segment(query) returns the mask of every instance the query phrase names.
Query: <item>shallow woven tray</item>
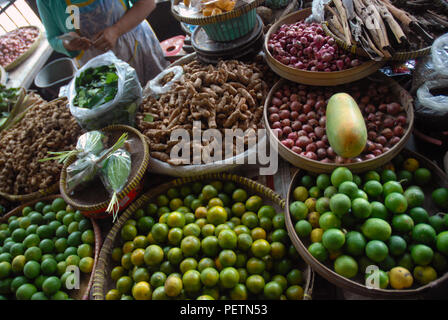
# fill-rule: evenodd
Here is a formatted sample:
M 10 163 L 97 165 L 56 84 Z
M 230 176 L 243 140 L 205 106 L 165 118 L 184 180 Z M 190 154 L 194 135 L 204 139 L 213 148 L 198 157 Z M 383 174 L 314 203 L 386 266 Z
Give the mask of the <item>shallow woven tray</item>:
M 308 239 L 304 242 L 300 239 L 295 231 L 289 210 L 290 203 L 292 203 L 292 194 L 294 189 L 297 185 L 300 177 L 304 175 L 306 171 L 298 170 L 294 176 L 289 187 L 287 202 L 287 213 L 285 217 L 285 221 L 288 232 L 292 242 L 304 260 L 320 275 L 338 287 L 351 291 L 364 296 L 372 297 L 382 299 L 393 298 L 397 299 L 402 298 L 423 298 L 425 293 L 432 288 L 442 285 L 448 278 L 448 272 L 436 280 L 424 286 L 419 286 L 414 282 L 413 288 L 404 290 L 386 289 L 369 289 L 364 284 L 364 278 L 359 275 L 354 279 L 348 279 L 336 273 L 328 262 L 325 264 L 321 263 L 310 254 L 307 248 L 310 243 Z M 418 160 L 421 167 L 428 168 L 432 173 L 433 181 L 436 185 L 441 186 L 448 187 L 448 176 L 437 166 L 427 158 L 415 152 L 405 149 L 400 153 L 406 157 L 412 157 Z M 438 212 L 439 210 L 432 203 L 429 190 L 434 188 L 425 187 L 423 189 L 425 193 L 425 200 L 424 207 L 430 210 L 428 215 L 434 215 L 430 212 Z
M 274 85 L 269 93 L 268 97 L 265 102 L 263 120 L 269 139 L 276 139 L 278 143 L 278 149 L 280 156 L 295 166 L 299 168 L 318 173 L 329 173 L 338 167 L 343 166 L 347 167 L 355 173 L 377 168 L 393 159 L 405 146 L 411 135 L 414 123 L 413 100 L 409 93 L 405 90 L 396 82 L 383 74 L 378 72 L 373 76 L 380 80 L 382 84 L 386 83 L 394 95 L 399 97 L 400 102 L 406 111 L 407 117 L 407 126 L 405 133 L 398 143 L 392 147 L 389 151 L 375 158 L 356 163 L 343 164 L 329 163 L 323 163 L 319 161 L 309 159 L 297 154 L 282 144 L 274 134 L 272 129 L 269 124 L 267 110 L 270 106 L 270 102 L 276 90 L 284 84 L 285 80 L 281 80 Z
M 231 181 L 261 196 L 265 201 L 268 200 L 277 208 L 285 209 L 285 200 L 283 199 L 271 189 L 250 179 L 232 174 L 221 173 L 219 174 L 210 174 L 188 178 L 181 178 L 173 180 L 167 183 L 156 187 L 143 195 L 129 206 L 127 210 L 120 216 L 119 220 L 115 223 L 105 240 L 99 256 L 99 263 L 95 272 L 93 288 L 93 299 L 98 300 L 104 300 L 106 294 L 113 286 L 113 282 L 110 278 L 110 273 L 113 267 L 111 263 L 111 253 L 114 247 L 120 243 L 120 230 L 127 220 L 132 217 L 133 213 L 143 205 L 150 201 L 155 200 L 157 196 L 164 193 L 171 187 L 178 187 L 191 182 L 216 180 L 227 181 Z M 298 267 L 303 271 L 305 282 L 303 286 L 304 292 L 304 300 L 311 300 L 314 281 L 314 276 L 311 268 L 302 261 Z
M 27 59 L 38 47 L 43 37 L 43 34 L 39 27 L 35 26 L 24 26 L 26 27 L 21 27 L 17 29 L 30 28 L 34 28 L 39 30 L 39 34 L 29 48 L 12 62 L 8 65 L 3 68 L 7 71 L 11 70 L 15 68 Z M 18 29 L 13 30 L 14 31 Z
M 271 36 L 274 33 L 284 24 L 291 24 L 307 18 L 312 12 L 311 8 L 306 9 L 294 12 L 284 17 L 271 26 L 265 37 L 264 45 L 263 49 L 266 56 L 266 61 L 270 68 L 281 77 L 298 83 L 311 85 L 326 86 L 334 86 L 352 82 L 363 78 L 377 71 L 383 66 L 385 62 L 372 60 L 364 62 L 359 66 L 340 71 L 325 72 L 321 72 L 302 70 L 287 66 L 274 58 L 268 49 L 268 43 Z
M 184 22 L 188 24 L 195 25 L 201 25 L 213 24 L 229 20 L 230 19 L 237 18 L 262 4 L 266 0 L 255 0 L 243 1 L 247 3 L 240 5 L 236 4 L 235 8 L 231 11 L 227 12 L 217 15 L 205 17 L 199 11 L 199 13 L 188 15 L 190 16 L 183 15 L 174 7 L 183 0 L 171 0 L 171 12 L 175 18 L 179 21 Z
M 90 219 L 92 225 L 95 238 L 94 251 L 94 263 L 92 271 L 90 274 L 87 274 L 80 272 L 81 277 L 80 288 L 72 290 L 67 292 L 71 298 L 78 300 L 88 300 L 93 282 L 94 275 L 97 264 L 102 242 L 101 231 L 94 219 Z M 0 223 L 5 223 L 12 216 L 22 216 L 22 209 L 28 206 L 32 206 L 40 201 L 47 202 L 62 197 L 59 195 L 51 195 L 26 203 L 12 210 L 0 218 Z
M 131 172 L 127 184 L 123 190 L 117 194 L 119 202 L 132 190 L 136 189 L 140 184 L 146 171 L 149 161 L 149 148 L 143 135 L 135 129 L 131 127 L 122 125 L 112 125 L 100 130 L 108 135 L 109 139 L 109 147 L 113 145 L 124 132 L 128 132 L 128 139 L 135 139 L 137 142 L 136 146 L 137 152 L 131 154 Z M 76 154 L 68 158 L 62 169 L 59 184 L 59 188 L 62 196 L 66 202 L 76 209 L 83 211 L 92 211 L 106 209 L 112 196 L 108 192 L 99 178 L 97 178 L 85 187 L 77 191 L 70 195 L 67 192 L 67 167 L 77 159 Z

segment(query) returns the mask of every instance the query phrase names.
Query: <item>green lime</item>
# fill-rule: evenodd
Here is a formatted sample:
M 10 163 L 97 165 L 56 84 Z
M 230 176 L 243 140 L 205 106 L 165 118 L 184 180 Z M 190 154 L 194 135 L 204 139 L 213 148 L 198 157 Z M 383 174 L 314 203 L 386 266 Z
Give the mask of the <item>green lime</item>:
M 344 234 L 341 230 L 333 228 L 326 230 L 323 234 L 322 239 L 322 243 L 324 247 L 330 251 L 335 251 L 341 249 L 345 242 L 345 236 Z
M 45 275 L 50 275 L 54 274 L 57 270 L 57 262 L 53 259 L 45 259 L 41 264 L 41 272 Z
M 31 247 L 27 249 L 26 248 L 25 255 L 26 261 L 41 261 L 42 256 L 42 252 L 40 248 L 38 247 Z
M 162 243 L 166 241 L 168 235 L 169 229 L 168 225 L 167 224 L 159 223 L 155 223 L 151 230 L 151 233 L 154 239 L 157 243 Z
M 414 180 L 416 183 L 417 184 L 422 186 L 428 184 L 431 179 L 431 171 L 425 168 L 418 168 L 414 173 Z
M 324 191 L 324 197 L 330 198 L 337 193 L 337 188 L 333 186 L 331 186 L 327 187 Z
M 258 294 L 263 291 L 265 285 L 265 281 L 263 277 L 259 275 L 255 274 L 257 275 L 252 275 L 247 278 L 246 282 L 246 286 L 249 291 L 253 294 Z
M 394 230 L 398 232 L 405 233 L 412 231 L 414 227 L 414 223 L 413 219 L 409 216 L 405 214 L 397 214 L 399 215 L 395 215 L 392 219 L 392 226 Z
M 389 169 L 386 169 L 381 172 L 381 182 L 384 184 L 389 181 L 397 181 L 397 177 L 394 171 L 393 171 Z
M 349 169 L 345 167 L 339 167 L 333 171 L 330 179 L 333 186 L 338 187 L 344 182 L 347 181 L 353 181 L 353 176 Z
M 230 289 L 234 287 L 238 284 L 239 280 L 239 274 L 237 270 L 235 268 L 231 267 L 227 267 L 222 270 L 219 277 L 220 279 L 220 284 L 225 288 Z
M 397 177 L 398 181 L 403 185 L 409 185 L 412 183 L 413 179 L 413 175 L 410 171 L 404 170 L 402 170 L 398 172 Z
M 369 217 L 370 216 L 372 212 L 372 208 L 370 204 L 367 200 L 359 198 L 353 200 L 351 206 L 352 212 L 354 216 L 361 219 L 365 219 Z
M 434 216 L 429 217 L 429 224 L 433 227 L 437 234 L 438 233 L 439 233 L 446 229 L 445 226 L 445 224 L 443 216 L 439 214 L 432 215 Z
M 428 246 L 423 244 L 418 244 L 414 246 L 413 246 L 411 250 L 411 255 L 413 260 L 415 264 L 423 266 L 430 264 L 433 258 L 434 253 L 432 249 Z
M 448 255 L 448 231 L 444 231 L 437 235 L 436 242 L 437 250 L 446 255 Z
M 415 225 L 421 223 L 428 223 L 429 221 L 429 216 L 427 212 L 424 208 L 420 207 L 413 207 L 409 212 L 409 214 L 413 220 Z
M 407 209 L 408 206 L 406 198 L 401 194 L 396 192 L 393 192 L 386 196 L 385 201 L 385 205 L 387 209 L 396 214 L 400 213 L 404 213 Z
M 409 187 L 404 193 L 404 195 L 407 201 L 409 209 L 410 208 L 419 207 L 423 205 L 425 196 L 423 192 L 420 188 L 415 188 Z
M 312 226 L 311 225 L 308 221 L 304 220 L 300 220 L 302 221 L 298 221 L 295 225 L 295 230 L 298 236 L 302 238 L 308 237 L 310 234 L 312 230 Z
M 326 197 L 322 197 L 316 200 L 316 211 L 321 214 L 322 214 L 330 210 L 330 199 Z
M 399 266 L 403 267 L 408 270 L 412 270 L 414 267 L 414 263 L 411 254 L 407 253 L 406 253 L 402 256 L 401 256 L 397 263 L 397 266 Z
M 342 255 L 336 259 L 334 263 L 334 268 L 335 272 L 347 278 L 352 278 L 356 276 L 358 272 L 358 265 L 356 261 L 351 257 L 347 255 Z
M 373 218 L 378 218 L 384 220 L 389 220 L 389 214 L 386 208 L 383 203 L 376 201 L 374 201 L 370 203 L 371 209 L 371 213 L 370 217 Z
M 232 199 L 236 202 L 243 202 L 243 203 L 247 200 L 248 196 L 246 191 L 244 189 L 238 188 L 232 193 Z
M 308 250 L 312 256 L 318 260 L 318 261 L 323 262 L 328 259 L 328 253 L 326 249 L 323 245 L 322 243 L 318 242 L 314 243 L 312 243 L 308 248 Z
M 407 248 L 407 244 L 405 240 L 401 237 L 397 235 L 392 235 L 394 236 L 391 236 L 388 242 L 389 251 L 391 255 L 396 256 L 400 256 L 404 254 Z
M 67 240 L 67 244 L 70 246 L 79 246 L 82 242 L 82 236 L 81 232 L 77 231 L 75 231 L 68 236 Z M 134 227 L 133 227 L 134 229 L 136 228 Z M 127 227 L 129 226 L 124 226 Z M 132 240 L 131 238 L 130 240 Z
M 349 210 L 351 207 L 351 201 L 349 197 L 347 195 L 343 194 L 337 194 L 333 196 L 332 196 L 330 200 L 330 208 L 331 210 L 336 216 L 341 217 L 346 214 L 347 214 Z M 335 170 L 335 171 L 339 169 L 339 168 Z
M 42 285 L 42 290 L 46 295 L 50 295 L 54 294 L 60 290 L 61 286 L 61 281 L 58 277 L 52 276 L 51 276 L 44 281 Z
M 389 181 L 385 183 L 384 182 L 383 189 L 383 193 L 382 191 L 383 197 L 387 197 L 390 194 L 395 192 L 396 193 L 403 194 L 404 192 L 402 186 L 399 182 L 395 181 Z
M 371 170 L 373 171 L 368 171 L 368 172 L 364 174 L 364 181 L 369 181 L 374 180 L 380 182 L 381 180 L 381 178 L 378 172 Z
M 305 175 L 301 178 L 300 183 L 300 184 L 306 188 L 308 188 L 312 187 L 315 183 L 314 178 L 309 175 Z
M 380 182 L 379 182 L 375 180 L 370 180 L 365 183 L 363 190 L 367 193 L 369 197 L 375 198 L 381 195 L 383 191 L 383 187 Z
M 331 182 L 330 179 L 329 175 L 325 174 L 319 174 L 316 179 L 316 184 L 319 189 L 323 191 L 324 190 L 328 187 L 329 187 Z
M 366 245 L 366 241 L 364 237 L 360 232 L 355 231 L 351 231 L 346 234 L 346 236 L 345 249 L 348 254 L 355 256 L 359 256 L 363 254 L 364 254 L 365 247 Z
M 267 283 L 266 284 L 263 291 L 265 298 L 269 300 L 276 300 L 280 299 L 280 297 L 283 291 L 281 286 L 278 282 L 272 281 L 271 281 Z
M 294 220 L 297 221 L 306 219 L 306 218 L 308 214 L 308 208 L 304 202 L 300 201 L 296 201 L 290 204 L 290 212 Z
M 32 279 L 36 278 L 40 273 L 40 265 L 38 262 L 34 261 L 29 261 L 24 265 L 23 272 L 24 274 L 27 278 Z
M 391 237 L 392 229 L 388 222 L 384 220 L 376 218 L 370 218 L 361 226 L 361 230 L 365 237 L 371 240 L 375 240 L 386 241 Z
M 352 199 L 354 199 L 357 194 L 358 190 L 358 187 L 354 182 L 350 181 L 346 181 L 342 183 L 341 183 L 338 188 L 338 192 L 346 195 Z
M 436 188 L 432 193 L 432 199 L 437 206 L 442 209 L 448 209 L 448 188 Z
M 424 244 L 431 245 L 435 242 L 436 238 L 436 232 L 432 226 L 428 224 L 420 223 L 422 224 L 417 224 L 414 228 L 412 232 L 412 238 L 415 242 Z
M 319 221 L 319 225 L 324 231 L 329 229 L 332 228 L 340 228 L 341 224 L 341 220 L 333 213 L 331 212 L 327 212 L 320 216 Z
M 33 295 L 37 292 L 37 288 L 33 285 L 28 283 L 24 283 L 26 284 L 23 284 L 18 288 L 16 292 L 16 296 L 17 300 L 30 300 Z
M 389 252 L 387 245 L 383 242 L 378 240 L 371 240 L 366 244 L 365 251 L 368 258 L 375 262 L 380 262 L 384 260 L 387 256 Z

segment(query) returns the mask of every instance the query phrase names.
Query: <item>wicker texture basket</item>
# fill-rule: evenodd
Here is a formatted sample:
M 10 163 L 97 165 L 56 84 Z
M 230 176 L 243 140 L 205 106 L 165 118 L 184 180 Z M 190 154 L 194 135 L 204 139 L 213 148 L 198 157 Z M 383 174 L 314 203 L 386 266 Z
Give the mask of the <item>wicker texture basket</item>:
M 28 28 L 33 27 L 31 28 L 39 29 L 39 34 L 34 41 L 27 51 L 26 51 L 12 62 L 8 65 L 3 68 L 7 71 L 8 71 L 13 69 L 20 65 L 23 62 L 37 49 L 43 37 L 43 34 L 39 27 L 35 26 L 28 26 L 24 27 L 17 28 L 19 29 Z
M 328 72 L 318 72 L 301 70 L 287 66 L 280 62 L 272 56 L 268 49 L 268 43 L 271 36 L 274 33 L 284 24 L 291 24 L 307 18 L 312 13 L 311 8 L 306 9 L 294 12 L 284 17 L 271 26 L 265 37 L 264 48 L 267 63 L 273 71 L 283 78 L 303 84 L 325 86 L 333 86 L 352 82 L 363 78 L 375 72 L 383 66 L 385 62 L 368 61 L 356 67 L 340 71 Z
M 70 195 L 67 190 L 67 167 L 73 163 L 77 158 L 75 154 L 67 159 L 62 170 L 59 184 L 59 188 L 63 198 L 69 204 L 76 209 L 81 211 L 84 215 L 95 218 L 104 218 L 112 216 L 105 212 L 110 200 L 110 195 L 99 180 L 93 182 L 80 191 Z M 138 131 L 132 127 L 121 125 L 112 125 L 100 130 L 109 135 L 116 141 L 123 132 L 128 132 L 128 139 L 136 139 L 138 143 L 137 153 L 132 154 L 132 168 L 129 181 L 122 191 L 118 193 L 117 197 L 120 203 L 124 198 L 128 199 L 130 194 L 137 195 L 140 190 L 141 184 L 149 162 L 149 147 L 143 135 Z
M 387 84 L 395 96 L 398 97 L 407 114 L 407 127 L 405 133 L 398 143 L 387 152 L 373 159 L 355 163 L 346 164 L 324 163 L 306 158 L 295 153 L 290 149 L 283 145 L 274 134 L 269 125 L 268 114 L 267 110 L 270 106 L 270 103 L 275 92 L 284 84 L 285 80 L 281 80 L 274 85 L 269 93 L 265 103 L 263 119 L 269 139 L 277 139 L 278 149 L 280 156 L 295 166 L 299 168 L 318 173 L 328 173 L 340 166 L 344 166 L 355 172 L 360 172 L 371 169 L 377 168 L 394 158 L 405 146 L 411 135 L 414 122 L 413 100 L 409 93 L 401 87 L 398 83 L 381 73 L 376 73 L 375 77 L 379 78 L 383 84 Z
M 94 250 L 94 263 L 92 271 L 89 275 L 80 272 L 81 277 L 80 288 L 69 292 L 69 296 L 74 299 L 79 300 L 89 300 L 90 291 L 92 287 L 95 272 L 102 243 L 101 231 L 97 223 L 92 219 L 90 219 L 93 229 L 95 239 Z M 22 211 L 24 207 L 30 206 L 34 206 L 38 201 L 47 202 L 51 201 L 62 196 L 58 195 L 50 195 L 24 204 L 12 210 L 0 218 L 0 223 L 6 223 L 11 216 L 22 216 Z
M 364 296 L 382 299 L 419 298 L 423 298 L 426 292 L 432 288 L 443 284 L 448 278 L 448 272 L 436 280 L 426 285 L 418 287 L 414 286 L 410 289 L 403 290 L 387 289 L 370 289 L 365 286 L 363 282 L 364 278 L 360 277 L 355 279 L 349 279 L 337 274 L 329 264 L 323 264 L 311 255 L 307 248 L 310 243 L 307 239 L 305 243 L 300 239 L 295 231 L 293 223 L 289 211 L 289 207 L 292 202 L 292 194 L 294 189 L 297 185 L 299 180 L 306 172 L 298 170 L 291 181 L 287 198 L 287 213 L 285 217 L 286 226 L 292 242 L 302 257 L 313 269 L 316 272 L 330 282 L 341 288 Z M 448 187 L 448 177 L 443 171 L 428 159 L 421 155 L 410 150 L 404 149 L 401 154 L 406 157 L 411 157 L 416 159 L 420 162 L 420 166 L 428 168 L 432 173 L 435 184 L 439 186 Z M 427 196 L 425 200 L 425 208 L 430 208 L 433 212 L 437 212 L 435 207 L 432 207 L 428 190 L 426 187 L 424 190 Z
M 105 240 L 99 258 L 99 263 L 95 273 L 93 288 L 93 299 L 98 300 L 104 300 L 108 290 L 111 289 L 113 284 L 110 278 L 110 272 L 113 266 L 111 264 L 111 254 L 114 247 L 120 243 L 120 231 L 122 227 L 135 211 L 150 201 L 155 199 L 159 195 L 165 193 L 169 188 L 178 187 L 191 182 L 216 180 L 225 181 L 231 181 L 259 195 L 265 200 L 269 200 L 276 206 L 284 209 L 286 201 L 273 191 L 265 186 L 247 178 L 231 174 L 221 173 L 219 174 L 209 174 L 201 176 L 175 179 L 165 184 L 156 187 L 143 195 L 129 206 L 114 225 Z M 314 281 L 313 271 L 308 266 L 304 264 L 299 267 L 304 271 L 304 275 L 305 283 L 303 287 L 304 291 L 304 299 L 311 299 Z

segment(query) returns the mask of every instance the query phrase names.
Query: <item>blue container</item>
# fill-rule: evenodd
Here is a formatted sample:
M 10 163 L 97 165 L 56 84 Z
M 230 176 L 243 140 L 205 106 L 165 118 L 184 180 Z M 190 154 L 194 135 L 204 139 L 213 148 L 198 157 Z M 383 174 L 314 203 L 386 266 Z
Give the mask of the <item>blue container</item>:
M 242 15 L 222 22 L 219 22 L 202 26 L 202 27 L 207 34 L 210 39 L 221 42 L 225 42 L 234 40 L 244 36 L 253 30 L 255 26 L 256 18 L 256 10 L 255 8 Z

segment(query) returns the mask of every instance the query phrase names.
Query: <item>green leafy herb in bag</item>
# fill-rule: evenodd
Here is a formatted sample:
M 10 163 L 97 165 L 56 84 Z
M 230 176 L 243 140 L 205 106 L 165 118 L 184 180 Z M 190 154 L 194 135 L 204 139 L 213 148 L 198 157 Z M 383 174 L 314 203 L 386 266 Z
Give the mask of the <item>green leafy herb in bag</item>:
M 117 195 L 126 185 L 128 181 L 131 171 L 131 156 L 129 152 L 123 149 L 119 149 L 113 153 L 105 160 L 101 170 L 102 175 L 101 176 L 103 183 L 108 190 L 112 193 L 112 197 L 108 207 L 106 211 L 113 214 L 113 219 L 115 222 L 119 209 L 119 204 Z

